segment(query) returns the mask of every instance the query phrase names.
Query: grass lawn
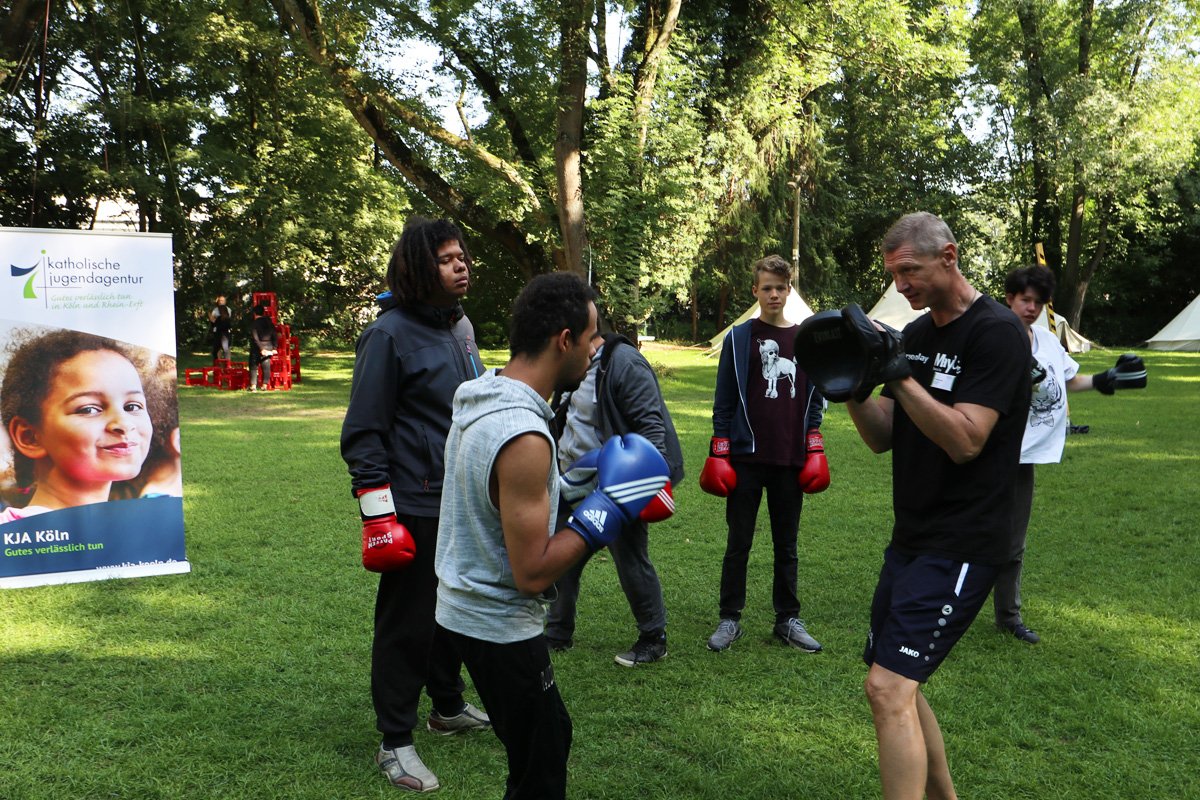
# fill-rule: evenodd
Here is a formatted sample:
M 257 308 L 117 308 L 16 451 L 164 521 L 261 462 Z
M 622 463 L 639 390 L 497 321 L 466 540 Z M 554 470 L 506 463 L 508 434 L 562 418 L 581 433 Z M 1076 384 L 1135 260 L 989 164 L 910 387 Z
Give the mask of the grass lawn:
M 370 760 L 378 741 L 368 694 L 368 659 L 375 578 L 359 566 L 359 521 L 337 442 L 353 364 L 350 353 L 305 353 L 303 381 L 290 392 L 251 394 L 181 386 L 189 575 L 0 591 L 0 796 L 3 800 L 275 798 L 397 798 Z M 1044 637 L 1032 648 L 992 629 L 989 606 L 925 690 L 945 732 L 953 775 L 964 799 L 1200 798 L 1200 612 L 1197 514 L 1200 510 L 1200 354 L 1144 353 L 1151 381 L 1146 391 L 1071 396 L 1073 423 L 1090 425 L 1090 433 L 1069 438 L 1064 463 L 1039 468 L 1023 588 L 1026 621 Z M 868 604 L 891 523 L 889 457 L 869 454 L 842 407 L 830 407 L 824 429 L 834 483 L 827 492 L 807 498 L 800 531 L 802 615 L 826 651 L 812 656 L 771 640 L 770 549 L 764 509 L 751 562 L 745 637 L 724 654 L 709 653 L 703 644 L 717 622 L 717 591 L 725 530 L 723 501 L 701 493 L 696 482 L 707 448 L 716 363 L 690 350 L 649 346 L 687 454 L 688 479 L 676 489 L 678 513 L 652 529 L 651 553 L 662 577 L 670 619 L 670 655 L 663 663 L 630 671 L 611 661 L 637 634 L 609 560 L 602 552 L 585 573 L 575 648 L 554 658 L 559 683 L 574 722 L 569 794 L 585 800 L 604 798 L 877 798 L 874 733 L 860 683 Z M 441 780 L 444 800 L 500 798 L 505 770 L 503 749 L 492 734 L 442 739 L 420 729 L 416 747 Z M 1095 351 L 1078 357 L 1087 373 L 1111 366 L 1117 351 Z M 500 366 L 505 355 L 490 351 L 486 363 Z

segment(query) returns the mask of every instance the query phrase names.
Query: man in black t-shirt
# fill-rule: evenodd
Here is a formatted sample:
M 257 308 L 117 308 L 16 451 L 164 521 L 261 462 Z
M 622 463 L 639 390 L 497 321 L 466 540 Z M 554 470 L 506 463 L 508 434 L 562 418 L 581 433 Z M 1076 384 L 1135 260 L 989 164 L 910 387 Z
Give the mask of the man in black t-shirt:
M 885 266 L 911 307 L 931 310 L 904 328 L 903 346 L 913 375 L 887 383 L 879 398 L 848 402 L 848 410 L 862 438 L 875 453 L 893 450 L 893 499 L 895 522 L 872 604 L 870 629 L 863 658 L 870 667 L 865 686 L 875 723 L 883 797 L 956 798 L 937 719 L 919 689 L 970 625 L 990 591 L 1010 533 L 1017 467 L 1030 391 L 1030 345 L 1018 319 L 1005 307 L 973 289 L 959 270 L 957 243 L 944 221 L 929 213 L 903 216 L 886 234 L 882 247 Z

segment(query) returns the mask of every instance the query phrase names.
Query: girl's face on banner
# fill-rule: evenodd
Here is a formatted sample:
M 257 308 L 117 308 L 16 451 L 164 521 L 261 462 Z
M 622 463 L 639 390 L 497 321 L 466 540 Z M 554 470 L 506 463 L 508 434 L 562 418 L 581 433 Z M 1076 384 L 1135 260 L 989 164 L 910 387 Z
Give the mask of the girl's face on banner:
M 64 477 L 81 482 L 94 482 L 127 480 L 137 476 L 149 450 L 152 429 L 142 385 L 136 369 L 124 356 L 110 350 L 93 350 L 79 354 L 58 365 L 50 391 L 43 403 L 43 418 L 38 437 L 55 470 Z

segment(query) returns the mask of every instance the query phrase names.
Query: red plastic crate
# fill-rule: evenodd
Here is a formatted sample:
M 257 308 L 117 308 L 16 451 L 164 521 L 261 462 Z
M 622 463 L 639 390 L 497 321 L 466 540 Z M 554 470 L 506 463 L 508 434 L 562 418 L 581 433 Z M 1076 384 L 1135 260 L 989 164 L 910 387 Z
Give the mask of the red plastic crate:
M 213 386 L 217 385 L 217 380 L 216 376 L 217 368 L 212 366 L 194 368 L 185 368 L 185 385 L 194 386 Z

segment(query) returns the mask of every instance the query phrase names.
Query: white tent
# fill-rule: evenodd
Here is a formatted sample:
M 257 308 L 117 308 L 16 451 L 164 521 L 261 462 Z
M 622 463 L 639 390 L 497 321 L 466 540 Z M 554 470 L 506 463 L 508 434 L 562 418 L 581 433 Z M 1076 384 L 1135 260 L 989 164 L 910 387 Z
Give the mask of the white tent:
M 898 330 L 902 330 L 908 323 L 925 313 L 928 309 L 913 310 L 906 299 L 896 289 L 894 282 L 891 282 L 886 290 L 879 300 L 867 313 L 868 317 L 877 320 Z
M 899 330 L 916 318 L 927 311 L 927 309 L 913 310 L 907 301 L 896 289 L 893 281 L 881 298 L 869 312 L 868 316 Z M 1092 343 L 1070 327 L 1066 320 L 1056 315 L 1055 320 L 1055 332 L 1066 350 L 1071 353 L 1086 352 L 1092 348 Z M 1041 314 L 1034 324 L 1050 329 L 1047 309 L 1043 308 Z M 1197 311 L 1197 324 L 1200 324 L 1200 311 Z
M 1067 353 L 1077 353 L 1086 352 L 1093 348 L 1092 342 L 1084 337 L 1072 328 L 1064 317 L 1055 315 L 1055 326 L 1054 330 Z M 1050 329 L 1047 311 L 1044 307 L 1042 313 L 1034 324 Z
M 1161 330 L 1147 341 L 1147 348 L 1168 351 L 1200 351 L 1200 294 Z
M 785 301 L 783 313 L 785 319 L 792 324 L 798 324 L 813 314 L 813 312 L 794 287 Z M 740 317 L 709 340 L 709 348 L 706 354 L 712 355 L 719 351 L 726 336 L 733 326 L 759 316 L 761 312 L 760 304 L 756 301 Z

